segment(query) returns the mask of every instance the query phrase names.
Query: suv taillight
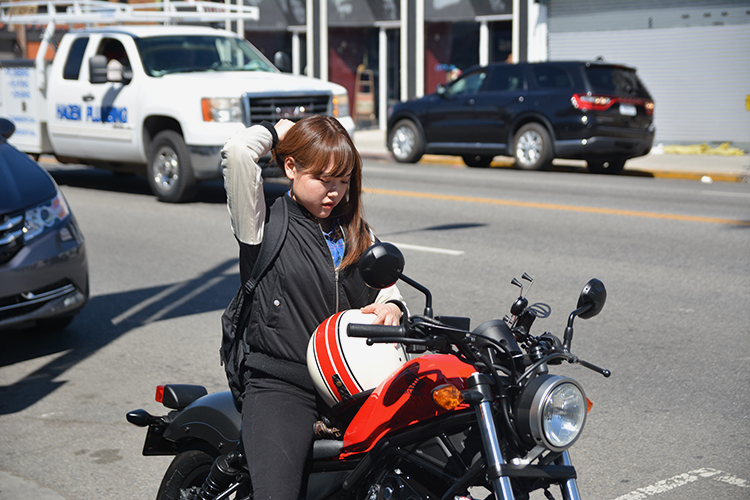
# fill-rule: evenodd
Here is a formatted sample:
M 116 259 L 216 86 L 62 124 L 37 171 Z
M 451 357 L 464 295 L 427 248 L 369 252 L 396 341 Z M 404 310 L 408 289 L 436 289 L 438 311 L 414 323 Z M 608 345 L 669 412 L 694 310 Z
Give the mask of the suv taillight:
M 586 111 L 592 110 L 595 111 L 605 111 L 613 104 L 616 98 L 613 98 L 605 96 L 582 94 L 574 94 L 571 99 L 571 103 L 576 109 L 580 109 Z
M 654 104 L 653 100 L 642 98 L 627 98 L 610 96 L 583 94 L 574 94 L 571 98 L 571 103 L 576 109 L 580 109 L 584 111 L 605 111 L 616 103 L 627 104 L 644 107 L 646 115 L 653 116 Z

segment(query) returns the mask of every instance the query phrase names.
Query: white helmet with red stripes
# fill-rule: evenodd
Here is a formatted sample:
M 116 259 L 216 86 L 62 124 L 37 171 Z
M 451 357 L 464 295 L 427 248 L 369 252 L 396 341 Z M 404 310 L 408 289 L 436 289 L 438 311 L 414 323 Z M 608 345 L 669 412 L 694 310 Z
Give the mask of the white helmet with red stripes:
M 357 308 L 336 313 L 320 324 L 310 339 L 307 354 L 307 366 L 317 391 L 328 405 L 332 406 L 348 397 L 373 388 L 380 384 L 384 379 L 409 359 L 403 345 L 390 343 L 378 343 L 368 346 L 365 338 L 347 337 L 347 326 L 351 323 L 371 324 L 375 318 L 375 314 L 364 314 Z

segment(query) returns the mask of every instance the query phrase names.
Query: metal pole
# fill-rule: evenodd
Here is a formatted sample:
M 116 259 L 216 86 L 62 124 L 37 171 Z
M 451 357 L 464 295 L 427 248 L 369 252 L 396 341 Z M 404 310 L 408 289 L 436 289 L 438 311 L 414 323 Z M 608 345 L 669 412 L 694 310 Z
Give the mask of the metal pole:
M 485 66 L 489 64 L 489 50 L 490 46 L 489 33 L 489 28 L 488 23 L 485 19 L 480 22 L 479 51 L 479 65 Z
M 299 32 L 295 31 L 292 34 L 292 71 L 293 75 L 298 76 L 300 75 L 300 61 L 301 57 L 300 50 L 300 39 Z
M 385 131 L 387 127 L 388 92 L 387 85 L 387 74 L 388 62 L 387 58 L 388 52 L 388 47 L 387 32 L 385 27 L 380 27 L 379 34 L 379 76 L 378 115 L 379 129 Z

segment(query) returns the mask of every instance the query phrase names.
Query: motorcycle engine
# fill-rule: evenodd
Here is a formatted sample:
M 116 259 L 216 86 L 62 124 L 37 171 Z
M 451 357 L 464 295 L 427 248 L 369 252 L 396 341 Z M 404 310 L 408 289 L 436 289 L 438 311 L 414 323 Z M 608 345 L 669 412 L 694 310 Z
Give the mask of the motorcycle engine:
M 399 469 L 395 470 L 383 477 L 381 481 L 371 485 L 368 491 L 367 500 L 421 500 L 435 497 L 431 493 L 425 490 L 415 481 L 412 480 Z

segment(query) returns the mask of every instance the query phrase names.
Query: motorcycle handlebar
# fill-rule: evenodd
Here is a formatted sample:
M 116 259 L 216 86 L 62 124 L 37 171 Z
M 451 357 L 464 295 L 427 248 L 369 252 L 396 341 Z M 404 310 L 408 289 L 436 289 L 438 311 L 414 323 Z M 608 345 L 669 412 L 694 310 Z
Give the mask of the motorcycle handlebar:
M 376 325 L 362 324 L 355 324 L 353 323 L 348 325 L 347 330 L 348 337 L 367 338 L 400 337 L 406 336 L 406 328 L 402 326 Z

